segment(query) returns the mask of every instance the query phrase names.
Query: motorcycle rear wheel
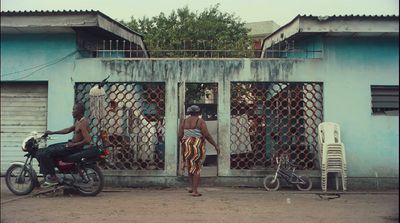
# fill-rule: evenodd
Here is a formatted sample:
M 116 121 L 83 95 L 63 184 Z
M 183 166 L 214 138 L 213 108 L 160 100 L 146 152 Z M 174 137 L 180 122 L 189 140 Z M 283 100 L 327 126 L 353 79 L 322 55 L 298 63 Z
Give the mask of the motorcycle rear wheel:
M 20 196 L 25 195 L 26 195 L 32 192 L 34 188 L 36 180 L 33 174 L 28 168 L 23 166 L 24 165 L 12 165 L 7 169 L 5 177 L 6 184 L 9 190 L 16 195 Z M 19 178 L 21 171 L 25 171 L 24 172 Z
M 82 176 L 81 182 L 75 185 L 78 192 L 80 194 L 84 196 L 95 196 L 102 191 L 102 190 L 104 186 L 104 177 L 101 171 L 97 166 L 98 165 L 90 164 L 92 165 L 87 165 L 83 167 L 82 168 L 83 175 Z
M 278 177 L 277 177 L 274 182 L 274 180 L 275 176 L 273 175 L 268 175 L 264 178 L 263 182 L 264 188 L 268 191 L 274 191 L 278 190 L 280 186 L 280 182 Z

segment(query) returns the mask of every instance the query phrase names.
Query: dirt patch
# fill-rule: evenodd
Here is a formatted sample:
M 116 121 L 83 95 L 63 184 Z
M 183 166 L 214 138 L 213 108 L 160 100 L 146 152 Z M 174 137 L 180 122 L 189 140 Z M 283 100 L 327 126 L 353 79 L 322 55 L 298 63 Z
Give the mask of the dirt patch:
M 302 193 L 291 191 L 268 192 L 262 189 L 246 188 L 201 188 L 202 197 L 193 197 L 183 188 L 146 189 L 109 188 L 95 197 L 84 197 L 71 193 L 64 194 L 60 192 L 21 199 L 6 203 L 1 205 L 1 223 L 22 222 L 153 222 L 286 222 L 378 222 L 393 222 L 398 221 L 399 199 L 398 193 L 374 194 L 341 194 L 339 198 L 323 199 L 314 193 Z M 2 201 L 16 197 L 2 187 Z

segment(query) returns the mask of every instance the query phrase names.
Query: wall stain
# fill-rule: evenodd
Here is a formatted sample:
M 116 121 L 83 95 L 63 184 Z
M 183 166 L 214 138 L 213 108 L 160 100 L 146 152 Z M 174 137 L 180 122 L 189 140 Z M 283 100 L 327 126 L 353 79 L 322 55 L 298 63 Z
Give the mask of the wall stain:
M 287 81 L 289 80 L 289 76 L 293 75 L 293 72 L 294 64 L 298 62 L 297 60 L 252 60 L 250 64 L 250 69 L 251 73 L 254 77 L 254 81 L 258 81 L 265 80 L 267 76 L 268 81 Z
M 200 60 L 196 59 L 190 60 L 117 60 L 107 60 L 101 61 L 107 73 L 117 74 L 119 81 L 165 81 L 171 78 L 182 81 L 183 80 L 190 82 L 215 82 L 231 80 L 233 81 L 245 78 L 251 81 L 288 81 L 293 73 L 294 65 L 299 62 L 295 60 L 250 60 L 250 69 L 246 71 L 245 67 L 246 59 L 218 60 Z

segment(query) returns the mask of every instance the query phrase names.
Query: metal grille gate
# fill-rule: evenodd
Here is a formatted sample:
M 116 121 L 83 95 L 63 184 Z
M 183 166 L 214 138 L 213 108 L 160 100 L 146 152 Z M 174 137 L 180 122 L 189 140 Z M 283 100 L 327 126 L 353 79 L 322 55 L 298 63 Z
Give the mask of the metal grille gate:
M 318 168 L 317 143 L 317 125 L 323 121 L 323 99 L 322 95 L 323 88 L 322 83 L 315 83 L 281 82 L 277 83 L 265 82 L 236 82 L 231 84 L 231 145 L 230 149 L 231 155 L 231 169 L 263 169 L 272 167 L 273 163 L 273 157 L 286 154 L 290 160 L 301 167 L 300 169 L 310 170 Z
M 105 99 L 103 103 L 104 110 L 104 116 L 100 122 L 94 117 L 90 115 L 90 104 L 89 91 L 96 83 L 76 83 L 75 88 L 75 101 L 84 103 L 86 109 L 85 116 L 90 118 L 90 123 L 91 133 L 93 137 L 93 143 L 101 144 L 100 135 L 105 133 L 108 140 L 113 146 L 110 154 L 107 158 L 106 163 L 101 165 L 103 169 L 132 170 L 159 170 L 164 169 L 165 133 L 165 83 L 107 83 L 104 87 L 106 92 Z

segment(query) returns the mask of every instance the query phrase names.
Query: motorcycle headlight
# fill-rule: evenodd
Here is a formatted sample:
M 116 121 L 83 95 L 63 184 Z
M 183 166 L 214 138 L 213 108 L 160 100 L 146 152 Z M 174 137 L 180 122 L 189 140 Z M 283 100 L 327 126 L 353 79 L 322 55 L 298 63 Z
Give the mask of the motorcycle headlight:
M 34 148 L 36 141 L 34 137 L 30 136 L 31 137 L 28 137 L 23 141 L 22 146 L 22 150 L 26 152 L 29 151 L 30 151 Z

